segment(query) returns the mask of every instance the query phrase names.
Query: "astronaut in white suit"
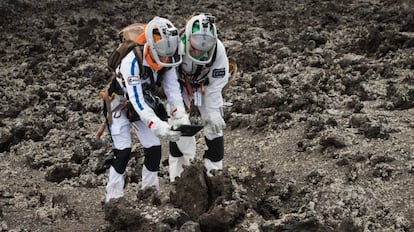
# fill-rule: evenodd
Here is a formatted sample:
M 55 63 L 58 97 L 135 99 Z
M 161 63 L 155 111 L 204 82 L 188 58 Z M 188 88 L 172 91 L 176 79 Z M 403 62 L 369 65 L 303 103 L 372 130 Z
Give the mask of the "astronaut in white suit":
M 209 14 L 201 13 L 190 18 L 186 25 L 185 30 L 181 35 L 181 49 L 183 56 L 183 60 L 178 69 L 184 102 L 188 109 L 193 105 L 197 107 L 204 123 L 204 133 L 207 149 L 204 153 L 204 165 L 209 176 L 212 170 L 221 170 L 223 166 L 224 147 L 223 130 L 226 125 L 223 116 L 223 101 L 222 90 L 227 83 L 230 75 L 228 59 L 224 45 L 217 37 L 217 30 L 215 24 L 215 17 Z M 183 170 L 183 165 L 187 165 L 195 158 L 196 150 L 196 142 L 194 137 L 181 137 L 179 141 L 170 143 L 169 168 L 170 181 L 174 182 L 176 178 L 180 176 Z
M 145 34 L 145 44 L 142 50 L 141 60 L 134 50 L 130 52 L 122 59 L 120 64 L 116 69 L 116 78 L 109 89 L 109 96 L 119 95 L 128 99 L 131 107 L 126 107 L 118 111 L 112 112 L 112 123 L 108 126 L 111 136 L 114 156 L 111 162 L 105 196 L 106 203 L 113 198 L 123 197 L 125 180 L 124 173 L 131 155 L 131 138 L 130 129 L 132 124 L 137 130 L 137 135 L 144 149 L 145 156 L 142 171 L 142 188 L 153 186 L 159 190 L 158 172 L 161 158 L 161 147 L 160 138 L 178 142 L 181 133 L 172 129 L 173 125 L 189 124 L 188 116 L 185 110 L 177 75 L 176 67 L 182 62 L 182 58 L 179 54 L 179 47 L 180 41 L 178 31 L 168 19 L 156 17 L 146 25 Z M 158 84 L 162 84 L 168 105 L 171 124 L 163 121 L 148 101 L 147 89 L 155 89 Z M 131 111 L 135 112 L 138 117 L 131 119 Z

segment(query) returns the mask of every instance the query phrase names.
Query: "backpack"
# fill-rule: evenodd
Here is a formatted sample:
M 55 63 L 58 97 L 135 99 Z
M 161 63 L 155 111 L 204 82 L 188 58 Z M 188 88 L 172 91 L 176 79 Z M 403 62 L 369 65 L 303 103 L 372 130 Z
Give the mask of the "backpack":
M 149 68 L 143 66 L 143 47 L 146 42 L 144 34 L 146 24 L 140 23 L 134 23 L 122 29 L 118 34 L 120 42 L 119 46 L 117 47 L 109 57 L 107 63 L 112 72 L 115 73 L 115 69 L 118 67 L 122 60 L 127 54 L 133 50 L 136 57 L 138 61 L 137 63 L 139 67 L 141 74 L 141 78 L 151 78 L 151 83 L 159 85 L 159 83 L 154 83 L 152 75 L 148 72 Z M 171 68 L 163 68 L 157 72 L 160 77 L 164 74 L 164 72 L 169 70 Z M 148 73 L 150 75 L 145 75 Z
M 121 62 L 122 59 L 132 50 L 138 46 L 143 46 L 146 40 L 138 40 L 139 37 L 143 35 L 145 28 L 145 24 L 141 23 L 134 23 L 122 29 L 118 34 L 120 42 L 119 46 L 115 49 L 108 59 L 108 66 L 113 73 L 117 67 Z M 139 59 L 139 64 L 142 65 L 142 51 L 138 56 L 140 55 Z

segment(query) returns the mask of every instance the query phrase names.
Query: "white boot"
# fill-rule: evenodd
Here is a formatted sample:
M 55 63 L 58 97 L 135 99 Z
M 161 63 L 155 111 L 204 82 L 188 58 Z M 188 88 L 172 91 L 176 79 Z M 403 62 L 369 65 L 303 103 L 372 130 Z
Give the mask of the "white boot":
M 111 165 L 109 169 L 108 182 L 106 186 L 105 197 L 105 203 L 108 203 L 110 199 L 123 197 L 124 193 L 124 190 L 125 178 L 124 174 L 119 174 Z
M 207 175 L 208 177 L 212 177 L 213 176 L 211 172 L 213 170 L 222 170 L 222 159 L 221 161 L 213 162 L 212 161 L 208 159 L 204 159 L 204 165 L 207 170 Z
M 154 186 L 159 192 L 159 184 L 158 173 L 157 171 L 153 172 L 149 170 L 143 164 L 142 173 L 142 184 L 141 189 L 143 189 L 147 187 Z
M 177 145 L 179 149 L 186 159 L 187 162 L 193 160 L 196 154 L 196 141 L 194 136 L 189 137 L 185 136 L 181 136 L 179 141 L 177 141 Z
M 174 182 L 177 176 L 179 178 L 183 170 L 184 161 L 184 157 L 183 156 L 179 157 L 175 157 L 170 154 L 169 157 L 169 172 L 170 182 Z
M 194 160 L 186 156 L 176 157 L 169 155 L 169 172 L 170 182 L 174 182 L 176 178 L 176 177 L 180 177 L 182 172 L 183 172 L 183 166 L 187 166 L 190 165 L 191 161 Z
M 183 170 L 183 165 L 190 165 L 190 162 L 194 159 L 196 151 L 196 141 L 194 136 L 190 137 L 180 137 L 180 140 L 176 142 L 179 149 L 183 155 L 183 156 L 179 157 L 175 157 L 170 154 L 169 157 L 169 172 L 170 182 L 174 182 L 176 177 L 180 177 L 181 174 Z

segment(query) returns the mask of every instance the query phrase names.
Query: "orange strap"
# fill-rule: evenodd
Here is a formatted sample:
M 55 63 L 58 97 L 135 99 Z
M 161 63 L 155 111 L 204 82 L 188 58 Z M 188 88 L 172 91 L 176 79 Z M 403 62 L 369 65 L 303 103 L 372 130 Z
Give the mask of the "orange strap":
M 138 37 L 137 37 L 135 41 L 137 44 L 141 44 L 141 45 L 145 43 L 146 41 L 145 33 L 140 34 Z M 144 30 L 145 32 L 145 29 Z
M 151 69 L 158 71 L 162 69 L 162 67 L 157 64 L 153 59 L 150 53 L 149 49 L 149 45 L 146 44 L 144 48 L 144 57 L 148 64 L 150 65 Z
M 163 67 L 157 64 L 153 59 L 151 55 L 149 50 L 149 46 L 146 44 L 144 48 L 144 55 L 145 59 L 149 65 L 150 65 L 151 69 L 158 71 L 162 69 Z M 165 62 L 169 59 L 167 57 L 165 61 L 164 59 L 163 62 Z

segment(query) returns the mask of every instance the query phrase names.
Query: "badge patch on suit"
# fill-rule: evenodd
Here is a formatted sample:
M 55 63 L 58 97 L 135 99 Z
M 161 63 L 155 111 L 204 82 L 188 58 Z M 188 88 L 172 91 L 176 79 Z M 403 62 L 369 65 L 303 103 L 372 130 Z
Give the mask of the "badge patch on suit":
M 131 85 L 135 85 L 140 84 L 141 81 L 140 76 L 129 76 L 127 79 L 128 84 Z
M 225 68 L 222 68 L 218 69 L 214 69 L 212 73 L 212 77 L 215 78 L 223 78 L 225 75 Z

